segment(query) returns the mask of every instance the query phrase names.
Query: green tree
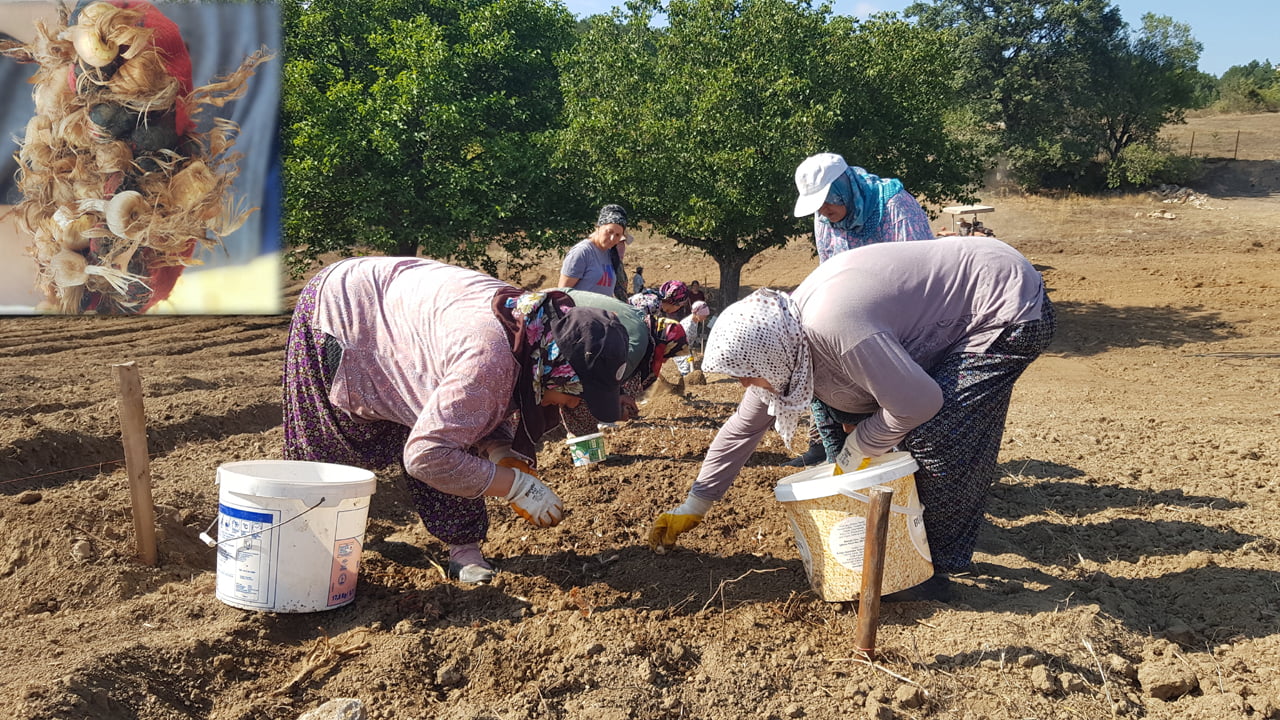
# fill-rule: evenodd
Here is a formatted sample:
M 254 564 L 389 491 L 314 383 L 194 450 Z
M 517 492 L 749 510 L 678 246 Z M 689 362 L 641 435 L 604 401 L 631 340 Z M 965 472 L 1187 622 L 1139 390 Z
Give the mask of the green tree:
M 287 199 L 285 225 L 295 271 L 327 252 L 347 254 L 367 250 L 397 255 L 424 254 L 496 272 L 496 261 L 486 252 L 492 241 L 526 259 L 530 248 L 548 248 L 568 237 L 557 231 L 582 218 L 568 177 L 549 173 L 553 132 L 559 122 L 562 105 L 554 56 L 572 44 L 573 19 L 562 5 L 546 0 L 284 0 L 286 56 L 282 124 Z
M 967 69 L 960 78 L 976 113 L 1004 147 L 1016 175 L 1025 186 L 1080 185 L 1103 165 L 1116 162 L 1127 147 L 1153 143 L 1163 125 L 1181 121 L 1186 109 L 1204 104 L 1204 77 L 1196 70 L 1201 46 L 1192 36 L 1189 27 L 1162 16 L 1144 14 L 1139 31 L 1133 32 L 1107 0 L 938 0 L 911 5 L 906 11 L 927 28 L 959 30 L 958 51 Z
M 1259 62 L 1255 60 L 1245 65 L 1232 66 L 1218 79 L 1217 86 L 1219 98 L 1216 107 L 1225 112 L 1251 112 L 1280 110 L 1280 68 L 1275 67 L 1268 61 Z
M 1155 140 L 1164 124 L 1183 122 L 1186 109 L 1194 105 L 1198 78 L 1197 64 L 1203 46 L 1192 37 L 1190 27 L 1166 17 L 1147 13 L 1142 17 L 1142 29 L 1132 37 L 1123 37 L 1113 53 L 1113 59 L 1104 65 L 1095 107 L 1106 133 L 1104 150 L 1110 162 L 1115 162 L 1126 148 L 1139 143 L 1148 144 Z
M 742 266 L 761 251 L 786 244 L 788 237 L 812 227 L 790 215 L 795 201 L 794 170 L 805 155 L 832 150 L 878 174 L 900 177 L 912 192 L 936 199 L 966 197 L 979 181 L 984 160 L 974 143 L 951 132 L 947 122 L 953 68 L 948 47 L 937 35 L 890 17 L 862 26 L 848 18 L 831 18 L 827 8 L 786 0 L 673 0 L 666 4 L 634 1 L 606 16 L 595 16 L 562 69 L 567 122 L 559 158 L 565 166 L 586 169 L 588 190 L 600 198 L 622 198 L 659 232 L 706 253 L 719 264 L 721 295 L 729 302 L 737 297 Z M 654 17 L 665 12 L 667 26 L 654 27 Z
M 1028 186 L 1054 181 L 1055 177 L 1079 178 L 1100 150 L 1098 119 L 1091 110 L 1098 87 L 1094 79 L 1107 64 L 1124 28 L 1119 12 L 1105 0 L 935 0 L 932 4 L 916 3 L 906 9 L 906 15 L 917 17 L 922 27 L 954 30 L 957 40 L 955 50 L 964 68 L 960 81 L 977 117 L 996 134 L 1008 154 L 1013 172 Z

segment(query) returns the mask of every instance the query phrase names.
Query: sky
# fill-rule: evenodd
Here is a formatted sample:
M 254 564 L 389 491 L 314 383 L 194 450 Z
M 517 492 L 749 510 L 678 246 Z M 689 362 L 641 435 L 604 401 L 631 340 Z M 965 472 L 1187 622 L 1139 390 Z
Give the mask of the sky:
M 1112 5 L 1119 8 L 1123 19 L 1133 28 L 1140 28 L 1142 16 L 1147 13 L 1163 15 L 1190 26 L 1194 37 L 1203 45 L 1199 68 L 1203 72 L 1218 76 L 1234 65 L 1244 65 L 1253 60 L 1280 63 L 1280 36 L 1276 29 L 1276 21 L 1280 19 L 1277 0 L 1220 0 L 1208 2 L 1201 0 L 1111 0 Z M 913 0 L 831 0 L 835 14 L 864 18 L 875 12 L 891 11 L 900 13 Z M 621 0 L 563 0 L 570 12 L 580 17 L 609 11 L 612 7 L 622 4 Z

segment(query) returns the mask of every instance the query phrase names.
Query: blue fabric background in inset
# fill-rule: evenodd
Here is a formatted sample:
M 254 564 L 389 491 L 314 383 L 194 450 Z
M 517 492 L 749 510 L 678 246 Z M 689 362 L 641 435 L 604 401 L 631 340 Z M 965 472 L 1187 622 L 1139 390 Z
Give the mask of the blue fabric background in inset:
M 259 208 L 239 230 L 224 239 L 223 248 L 197 251 L 195 257 L 205 263 L 186 272 L 239 265 L 280 249 L 279 111 L 282 71 L 282 32 L 279 7 L 274 4 L 190 4 L 156 3 L 157 7 L 179 27 L 192 60 L 193 88 L 208 84 L 235 71 L 246 57 L 264 47 L 276 57 L 258 66 L 254 75 L 248 79 L 244 96 L 220 108 L 206 107 L 200 112 L 199 132 L 211 128 L 215 117 L 229 118 L 241 127 L 232 151 L 241 153 L 240 172 L 232 188 L 233 197 L 244 200 L 245 206 Z M 0 58 L 0 203 L 15 204 L 22 199 L 13 180 L 17 167 L 13 155 L 19 150 L 13 136 L 21 137 L 35 109 L 28 80 L 38 67 Z M 28 42 L 35 36 L 32 28 L 11 28 L 0 18 L 0 29 Z

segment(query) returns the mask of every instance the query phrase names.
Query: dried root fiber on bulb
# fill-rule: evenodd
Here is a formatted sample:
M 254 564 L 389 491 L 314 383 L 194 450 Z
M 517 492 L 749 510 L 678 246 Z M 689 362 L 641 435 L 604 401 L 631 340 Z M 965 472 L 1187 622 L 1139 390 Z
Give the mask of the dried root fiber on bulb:
M 256 210 L 231 194 L 240 156 L 233 151 L 239 126 L 217 117 L 205 132 L 196 131 L 200 111 L 241 98 L 256 67 L 273 57 L 263 50 L 248 56 L 235 71 L 206 85 L 193 88 L 191 62 L 177 25 L 145 0 L 102 0 L 83 5 L 74 14 L 61 6 L 57 25 L 37 23 L 35 40 L 25 44 L 15 40 L 0 41 L 0 52 L 17 60 L 40 65 L 32 80 L 36 112 L 20 141 L 18 186 L 24 197 L 15 210 L 20 227 L 32 237 L 28 252 L 37 262 L 36 288 L 45 296 L 38 310 L 59 313 L 138 314 L 167 298 L 184 268 L 200 262 L 193 257 L 197 248 L 216 248 Z

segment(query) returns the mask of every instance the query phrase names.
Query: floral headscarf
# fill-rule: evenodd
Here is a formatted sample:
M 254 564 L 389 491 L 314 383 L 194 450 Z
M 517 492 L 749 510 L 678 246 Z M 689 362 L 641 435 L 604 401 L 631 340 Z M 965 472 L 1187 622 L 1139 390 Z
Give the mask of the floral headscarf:
M 748 387 L 746 393 L 755 395 L 768 406 L 769 414 L 775 417 L 775 428 L 789 449 L 800 416 L 808 409 L 813 397 L 813 373 L 809 347 L 800 319 L 799 309 L 787 293 L 763 288 L 724 309 L 709 335 L 703 365 L 704 370 L 740 378 L 755 377 L 766 379 L 777 393 L 755 386 Z
M 644 310 L 651 316 L 655 316 L 661 314 L 661 298 L 657 291 L 650 289 L 645 289 L 640 292 L 630 296 L 627 301 L 630 305 Z
M 512 445 L 513 450 L 526 457 L 536 458 L 538 442 L 548 429 L 559 421 L 558 408 L 542 408 L 541 402 L 546 389 L 557 389 L 570 394 L 582 393 L 581 381 L 547 330 L 552 313 L 560 313 L 575 305 L 569 295 L 558 291 L 522 293 L 514 287 L 497 292 L 493 302 L 494 314 L 506 329 L 519 370 L 512 400 L 518 414 Z
M 553 389 L 572 395 L 581 395 L 582 383 L 575 370 L 561 351 L 557 343 L 546 331 L 549 309 L 546 291 L 526 292 L 518 297 L 506 299 L 507 308 L 513 308 L 516 314 L 524 316 L 525 336 L 531 350 L 533 389 L 536 401 L 541 402 L 545 390 Z M 570 306 L 559 307 L 563 311 Z
M 659 289 L 659 293 L 662 301 L 679 305 L 683 305 L 689 300 L 689 291 L 686 285 L 682 281 L 672 280 L 664 283 Z

